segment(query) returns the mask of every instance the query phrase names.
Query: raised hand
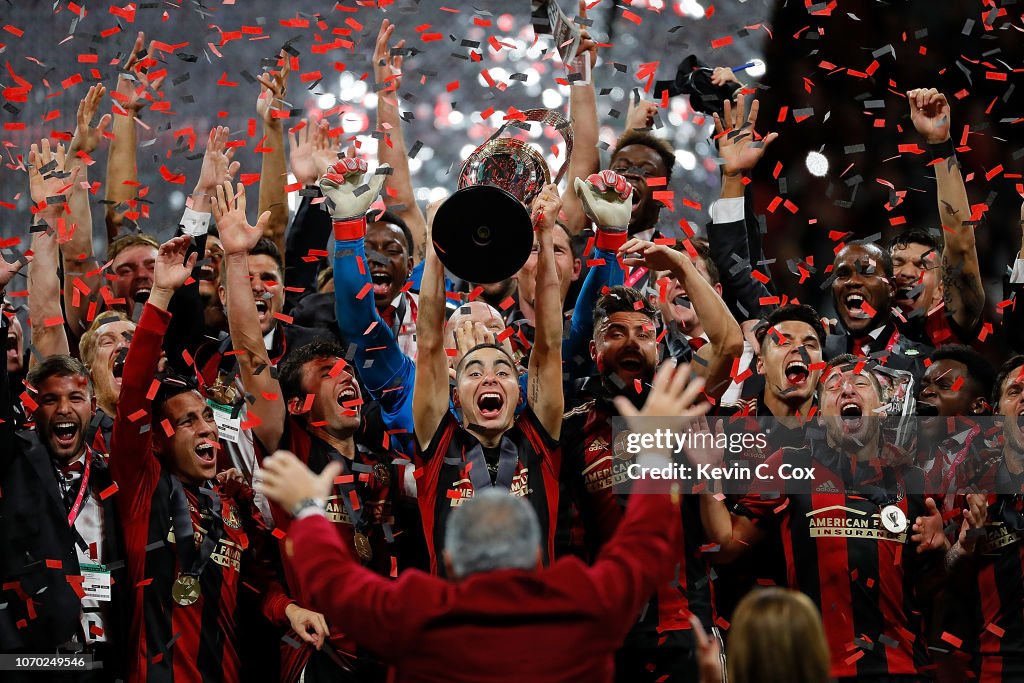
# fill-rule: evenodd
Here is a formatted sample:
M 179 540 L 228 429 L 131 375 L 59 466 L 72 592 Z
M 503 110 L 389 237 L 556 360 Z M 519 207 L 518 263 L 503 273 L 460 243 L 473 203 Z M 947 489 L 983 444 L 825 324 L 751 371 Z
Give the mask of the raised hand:
M 647 130 L 653 127 L 659 106 L 657 103 L 649 100 L 641 100 L 635 104 L 632 97 L 630 97 L 626 120 L 625 132 L 629 132 L 636 129 L 643 130 Z
M 682 260 L 687 257 L 667 245 L 655 244 L 648 241 L 633 238 L 620 247 L 619 252 L 625 259 L 631 255 L 639 258 L 631 261 L 631 265 L 644 265 L 651 270 L 660 271 L 676 271 L 682 267 Z
M 692 418 L 705 415 L 711 407 L 708 403 L 699 399 L 704 387 L 704 380 L 696 375 L 692 375 L 688 364 L 676 365 L 673 360 L 662 364 L 653 381 L 650 393 L 642 409 L 638 411 L 626 397 L 615 397 L 615 405 L 621 415 L 626 417 L 631 430 L 643 432 L 650 426 L 636 418 L 662 418 L 662 422 L 669 420 L 677 431 L 687 429 Z
M 372 58 L 373 62 L 375 81 L 378 85 L 386 84 L 386 87 L 379 91 L 378 94 L 395 92 L 401 86 L 403 56 L 399 54 L 392 54 L 388 44 L 396 27 L 388 19 L 384 19 L 379 30 Z M 402 50 L 406 44 L 403 38 L 395 46 L 396 51 Z
M 971 532 L 978 529 L 983 529 L 987 522 L 988 510 L 988 497 L 984 494 L 967 494 L 966 499 L 968 506 L 964 511 L 964 519 L 958 537 L 958 544 L 963 552 L 967 554 L 973 554 L 977 545 L 978 534 Z
M 631 199 L 635 188 L 623 177 L 609 170 L 590 175 L 586 180 L 575 178 L 574 187 L 587 215 L 599 228 L 625 231 L 628 225 L 633 207 Z
M 288 512 L 293 512 L 297 504 L 306 499 L 324 499 L 333 491 L 334 479 L 341 474 L 342 468 L 340 462 L 334 461 L 327 464 L 319 475 L 315 475 L 291 452 L 280 450 L 264 461 L 257 476 L 256 489 Z
M 168 292 L 176 291 L 190 276 L 199 253 L 194 252 L 185 260 L 192 237 L 186 235 L 173 238 L 162 244 L 159 248 L 154 270 L 154 291 L 159 289 Z
M 547 184 L 533 202 L 532 211 L 532 219 L 538 232 L 550 231 L 554 228 L 562 203 L 561 197 L 555 184 Z
M 261 85 L 261 91 L 257 101 L 256 109 L 265 126 L 280 126 L 280 119 L 274 119 L 274 112 L 280 110 L 285 103 L 284 99 L 287 94 L 287 82 L 290 71 L 290 60 L 288 54 L 282 50 L 280 54 L 283 64 L 280 70 L 269 72 L 256 77 Z
M 230 129 L 225 126 L 215 126 L 210 132 L 194 194 L 212 195 L 220 184 L 226 182 L 230 183 L 240 168 L 239 162 L 233 161 L 234 149 L 226 147 L 230 134 Z
M 777 133 L 771 132 L 760 141 L 755 141 L 753 136 L 759 109 L 759 100 L 754 100 L 751 106 L 749 115 L 744 123 L 745 103 L 741 97 L 734 107 L 729 99 L 724 102 L 724 123 L 717 113 L 713 114 L 715 125 L 715 134 L 723 164 L 723 172 L 728 176 L 735 176 L 748 173 L 753 169 L 763 156 L 768 145 L 778 137 Z
M 907 94 L 912 122 L 916 130 L 925 137 L 928 144 L 936 144 L 944 142 L 950 138 L 950 106 L 945 96 L 935 88 L 910 90 Z
M 147 89 L 158 90 L 162 84 L 166 73 L 154 78 L 149 75 L 147 66 L 153 58 L 155 41 L 151 43 L 145 57 L 140 60 L 145 40 L 145 33 L 140 31 L 121 73 L 118 78 L 116 88 L 113 97 L 128 115 L 135 116 L 144 105 L 143 96 Z
M 316 129 L 313 141 L 313 150 L 312 154 L 316 170 L 316 176 L 313 181 L 327 173 L 331 165 L 339 159 L 339 155 L 336 147 L 330 136 L 330 128 L 327 121 L 322 120 L 316 125 Z
M 327 124 L 323 121 L 318 122 L 307 117 L 301 125 L 289 130 L 289 165 L 293 174 L 298 182 L 305 186 L 314 184 L 319 176 L 326 171 L 330 161 L 324 161 L 325 152 L 329 153 L 330 149 L 329 143 L 326 139 Z
M 720 646 L 717 638 L 709 637 L 699 619 L 696 615 L 691 614 L 690 619 L 693 630 L 696 645 L 698 670 L 700 683 L 722 683 L 722 672 Z
M 32 254 L 25 254 L 18 258 L 11 261 L 7 260 L 0 251 L 0 295 L 8 284 L 19 271 L 26 265 L 32 261 Z M 0 302 L 2 302 L 2 296 L 0 296 Z
M 332 164 L 320 180 L 321 191 L 330 202 L 332 215 L 335 220 L 345 220 L 362 217 L 380 194 L 387 175 L 379 170 L 389 168 L 385 163 L 367 181 L 365 177 L 368 167 L 364 160 L 349 155 Z M 359 191 L 364 181 L 369 190 Z
M 730 82 L 740 83 L 734 72 L 729 67 L 715 67 L 712 73 L 711 81 L 714 86 L 720 86 Z
M 212 207 L 212 212 L 217 224 L 221 242 L 226 257 L 235 254 L 245 254 L 256 246 L 270 218 L 270 211 L 265 211 L 259 218 L 256 226 L 249 225 L 246 216 L 246 200 L 244 187 L 240 182 L 234 192 L 229 181 L 217 186 Z
M 944 533 L 942 516 L 933 498 L 927 497 L 925 501 L 927 514 L 916 518 L 912 528 L 914 533 L 911 537 L 911 541 L 917 544 L 917 553 L 940 549 L 948 549 L 949 544 Z
M 113 117 L 108 113 L 101 117 L 96 128 L 90 125 L 98 110 L 99 105 L 106 92 L 106 88 L 101 84 L 97 84 L 90 87 L 89 91 L 79 104 L 77 112 L 77 126 L 68 151 L 68 157 L 73 159 L 81 152 L 88 155 L 95 151 L 101 138 L 111 123 Z
M 81 168 L 77 166 L 69 173 L 64 171 L 66 160 L 65 150 L 62 144 L 58 144 L 55 150 L 51 151 L 49 140 L 44 138 L 38 146 L 34 143 L 30 147 L 28 172 L 31 198 L 36 206 L 43 206 L 37 214 L 43 219 L 49 222 L 63 213 L 66 203 L 75 191 L 75 181 Z M 48 198 L 54 198 L 64 196 L 64 202 L 47 203 Z
M 581 25 L 581 40 L 572 64 L 569 66 L 571 71 L 578 73 L 584 73 L 586 56 L 589 55 L 590 67 L 593 68 L 596 64 L 598 49 L 597 44 L 590 35 L 587 27 Z M 586 0 L 580 0 L 579 5 L 578 14 L 579 18 L 585 20 L 588 18 Z

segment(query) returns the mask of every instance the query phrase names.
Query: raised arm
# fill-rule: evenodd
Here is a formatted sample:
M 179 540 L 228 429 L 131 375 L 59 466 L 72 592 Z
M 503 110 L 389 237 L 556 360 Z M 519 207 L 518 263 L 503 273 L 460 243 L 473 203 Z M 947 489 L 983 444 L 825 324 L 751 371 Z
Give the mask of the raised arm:
M 152 424 L 153 381 L 157 374 L 163 338 L 170 318 L 167 307 L 173 294 L 191 274 L 197 257 L 194 253 L 186 260 L 190 239 L 184 236 L 173 238 L 160 246 L 155 266 L 154 285 L 131 340 L 125 361 L 121 390 L 118 400 L 109 460 L 111 473 L 119 488 L 117 501 L 122 515 L 134 517 L 148 509 L 144 503 L 159 475 L 160 465 L 151 449 L 152 429 L 168 429 L 169 425 Z
M 150 63 L 154 48 L 151 42 L 148 53 L 143 52 L 145 37 L 144 32 L 139 32 L 131 52 L 118 78 L 116 89 L 112 96 L 115 101 L 111 143 L 109 147 L 106 182 L 106 220 L 108 240 L 112 241 L 119 233 L 123 223 L 128 202 L 135 199 L 138 178 L 136 153 L 138 147 L 135 120 L 145 103 L 144 95 L 149 88 L 158 89 L 164 80 L 164 74 L 154 77 L 148 74 L 145 65 Z
M 942 254 L 942 284 L 946 315 L 965 331 L 972 333 L 980 321 L 984 307 L 985 295 L 981 277 L 970 204 L 950 135 L 950 108 L 945 96 L 934 89 L 918 89 L 907 92 L 913 125 L 925 137 L 930 155 L 937 162 L 932 166 L 936 175 L 938 210 L 944 237 L 944 248 Z
M 34 230 L 32 237 L 32 251 L 36 258 L 29 270 L 29 293 L 32 342 L 40 360 L 55 354 L 69 354 L 69 347 L 65 329 L 60 295 L 58 234 L 67 232 L 72 224 L 66 212 L 67 203 L 75 193 L 75 187 L 81 168 L 77 167 L 69 172 L 65 171 L 66 158 L 63 146 L 59 145 L 52 153 L 48 139 L 43 139 L 39 145 L 31 145 L 29 156 L 29 181 L 32 200 L 36 209 L 35 224 L 44 223 L 49 227 Z M 35 364 L 37 354 L 33 354 L 30 363 Z
M 10 341 L 8 334 L 11 325 L 7 311 L 2 308 L 7 287 L 11 281 L 25 265 L 31 262 L 33 256 L 21 254 L 20 258 L 7 257 L 0 252 L 0 345 L 5 361 Z M 11 394 L 11 389 L 7 372 L 7 365 L 4 361 L 0 366 L 0 438 L 4 439 L 3 443 L 11 444 L 15 429 L 15 417 L 12 402 L 14 398 Z M 0 467 L 4 466 L 6 458 L 13 454 L 14 448 L 2 448 L 0 452 Z
M 217 187 L 213 209 L 225 254 L 223 263 L 226 270 L 226 308 L 233 348 L 238 354 L 240 374 L 246 393 L 253 396 L 249 416 L 256 423 L 253 427 L 254 434 L 269 452 L 276 449 L 282 435 L 285 417 L 285 407 L 278 380 L 270 370 L 271 364 L 260 327 L 248 267 L 248 254 L 260 239 L 270 218 L 270 211 L 263 212 L 255 226 L 248 225 L 245 212 L 246 206 L 244 186 L 239 183 L 234 192 L 229 181 Z
M 734 108 L 731 101 L 724 102 L 724 121 L 715 113 L 715 133 L 722 163 L 722 181 L 720 198 L 711 205 L 712 224 L 708 230 L 708 239 L 712 257 L 720 273 L 723 286 L 723 298 L 735 309 L 736 319 L 743 322 L 743 327 L 752 327 L 762 316 L 766 307 L 761 300 L 772 295 L 762 281 L 754 277 L 754 259 L 749 247 L 746 222 L 744 192 L 750 173 L 763 156 L 767 146 L 778 136 L 773 132 L 760 141 L 755 141 L 752 134 L 757 120 L 759 104 L 756 100 L 751 104 L 749 117 L 744 121 L 745 105 L 742 97 Z
M 545 187 L 534 203 L 532 216 L 538 238 L 537 280 L 536 309 L 535 315 L 536 327 L 535 340 L 530 355 L 528 373 L 528 403 L 541 424 L 550 436 L 557 440 L 560 435 L 564 405 L 561 352 L 563 323 L 561 302 L 554 254 L 553 233 L 561 202 L 556 185 L 550 184 Z
M 290 69 L 290 56 L 282 50 L 280 57 L 282 64 L 280 70 L 268 72 L 257 77 L 262 87 L 257 103 L 257 112 L 263 122 L 264 137 L 262 141 L 263 152 L 259 188 L 259 214 L 270 211 L 270 219 L 264 227 L 264 234 L 276 244 L 282 254 L 285 250 L 285 234 L 288 222 L 288 207 L 285 187 L 287 183 L 285 156 L 283 119 L 280 115 L 287 92 L 287 82 Z
M 707 396 L 718 399 L 728 386 L 733 362 L 743 352 L 743 336 L 739 326 L 722 299 L 711 285 L 699 272 L 689 257 L 664 245 L 657 245 L 634 238 L 622 247 L 621 254 L 636 254 L 641 256 L 644 264 L 652 270 L 667 270 L 685 290 L 699 318 L 708 337 L 708 343 L 700 351 L 701 357 L 707 361 L 707 365 L 697 371 L 705 378 Z
M 83 189 L 72 194 L 68 201 L 72 229 L 60 246 L 64 267 L 63 286 L 64 306 L 67 317 L 68 328 L 74 337 L 78 338 L 87 326 L 84 313 L 88 309 L 89 301 L 95 300 L 95 295 L 103 284 L 103 276 L 93 252 L 93 222 L 88 187 L 88 168 L 94 161 L 92 157 L 112 119 L 110 114 L 103 115 L 95 128 L 91 123 L 106 92 L 106 87 L 98 84 L 91 87 L 79 105 L 77 113 L 77 126 L 68 151 L 65 169 L 71 171 L 76 167 L 81 169 L 75 181 Z
M 285 252 L 285 279 L 288 285 L 286 292 L 286 313 L 306 294 L 316 291 L 317 275 L 322 259 L 311 257 L 311 250 L 322 251 L 330 239 L 331 231 L 331 216 L 321 205 L 322 201 L 317 181 L 337 157 L 327 133 L 328 122 L 306 119 L 301 125 L 289 130 L 289 164 L 296 181 L 303 186 L 301 201 L 294 215 L 286 237 Z
M 397 99 L 397 90 L 401 86 L 404 40 L 400 40 L 395 46 L 396 54 L 392 55 L 388 43 L 396 27 L 384 18 L 378 35 L 373 56 L 373 62 L 377 96 L 377 129 L 384 134 L 378 141 L 377 154 L 380 162 L 388 164 L 393 170 L 385 185 L 384 203 L 394 213 L 404 220 L 412 233 L 414 244 L 409 246 L 415 263 L 422 261 L 425 253 L 426 235 L 426 224 L 424 216 L 416 201 L 408 161 L 408 156 Z
M 432 242 L 428 242 L 419 299 L 419 317 L 417 323 L 417 365 L 413 401 L 414 426 L 416 438 L 422 450 L 427 449 L 449 407 L 450 396 L 448 362 L 444 347 L 445 301 L 444 269 L 437 256 Z
M 598 171 L 601 165 L 598 150 L 599 128 L 594 80 L 592 73 L 588 82 L 580 82 L 585 76 L 587 60 L 591 69 L 596 65 L 598 47 L 586 28 L 582 27 L 580 44 L 576 58 L 570 66 L 570 114 L 574 138 L 574 144 L 570 161 L 566 188 L 563 194 L 562 219 L 571 234 L 577 235 L 586 225 L 586 215 L 577 193 L 575 179 L 584 179 Z M 586 1 L 579 0 L 579 18 L 587 20 Z

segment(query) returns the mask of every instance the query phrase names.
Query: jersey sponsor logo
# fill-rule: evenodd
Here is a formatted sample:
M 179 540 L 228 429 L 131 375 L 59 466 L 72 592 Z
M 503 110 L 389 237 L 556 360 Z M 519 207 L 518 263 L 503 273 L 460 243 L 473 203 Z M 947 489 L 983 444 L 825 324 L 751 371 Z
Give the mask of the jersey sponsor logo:
M 876 510 L 872 512 L 839 505 L 809 511 L 807 514 L 810 538 L 826 538 L 833 537 L 870 539 L 902 543 L 906 542 L 906 533 L 892 533 L 882 527 L 880 512 Z
M 467 477 L 454 482 L 447 496 L 450 502 L 450 507 L 458 507 L 475 494 L 471 482 Z M 521 467 L 514 476 L 509 489 L 510 496 L 526 497 L 534 492 L 529 487 L 529 467 Z
M 223 537 L 210 557 L 210 560 L 224 567 L 233 569 L 236 573 L 240 571 L 241 556 L 243 548 L 239 545 Z
M 1010 530 L 1003 522 L 998 524 L 991 524 L 984 527 L 985 533 L 985 537 L 978 547 L 979 551 L 983 554 L 991 554 L 1003 548 L 1020 542 L 1024 537 L 1024 532 Z
M 586 490 L 591 493 L 606 489 L 625 482 L 629 480 L 628 473 L 629 465 L 608 454 L 606 454 L 583 470 L 583 477 Z
M 368 520 L 371 524 L 394 523 L 394 520 L 386 500 L 368 501 L 362 501 L 363 510 L 362 515 L 369 515 Z M 325 513 L 330 522 L 352 526 L 352 520 L 346 508 L 342 495 L 331 495 L 326 500 Z

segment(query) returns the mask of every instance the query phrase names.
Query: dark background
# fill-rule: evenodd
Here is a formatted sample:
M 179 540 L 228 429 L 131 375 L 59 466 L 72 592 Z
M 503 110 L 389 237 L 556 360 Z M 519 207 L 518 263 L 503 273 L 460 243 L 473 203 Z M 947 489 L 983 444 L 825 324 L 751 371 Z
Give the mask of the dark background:
M 899 154 L 898 144 L 924 143 L 911 128 L 903 92 L 914 87 L 938 87 L 951 98 L 955 142 L 970 127 L 961 155 L 972 203 L 990 205 L 977 231 L 990 306 L 1003 298 L 998 283 L 1018 246 L 1022 146 L 1021 67 L 1024 4 L 1004 0 L 985 12 L 980 1 L 871 2 L 853 0 L 812 5 L 796 1 L 635 0 L 630 6 L 603 1 L 590 10 L 594 37 L 608 44 L 595 71 L 603 143 L 611 145 L 621 130 L 630 91 L 645 86 L 636 76 L 642 64 L 656 62 L 657 79 L 671 78 L 680 59 L 693 52 L 711 65 L 738 65 L 763 56 L 760 132 L 780 132 L 755 176 L 755 206 L 765 217 L 766 247 L 779 290 L 795 293 L 807 303 L 820 303 L 825 269 L 837 244 L 829 232 L 890 236 L 892 219 L 903 217 L 907 226 L 938 227 L 932 176 L 924 155 Z M 66 1 L 0 3 L 3 101 L 0 116 L 4 169 L 0 179 L 0 234 L 25 236 L 29 220 L 26 177 L 15 160 L 43 135 L 73 130 L 76 105 L 94 79 L 93 67 L 111 89 L 117 73 L 111 62 L 130 50 L 138 29 L 167 44 L 187 43 L 172 54 L 160 53 L 170 73 L 162 91 L 173 113 L 143 111 L 139 137 L 139 181 L 149 189 L 150 217 L 139 222 L 142 229 L 165 237 L 173 230 L 199 167 L 202 143 L 211 125 L 225 123 L 246 146 L 238 151 L 243 174 L 259 173 L 259 157 L 251 151 L 261 137 L 248 135 L 259 87 L 253 78 L 287 41 L 299 52 L 300 68 L 291 77 L 288 100 L 295 113 L 290 124 L 337 101 L 345 110 L 330 117 L 332 128 L 341 125 L 372 155 L 374 104 L 371 51 L 382 16 L 390 16 L 409 45 L 423 52 L 407 58 L 402 96 L 407 146 L 423 143 L 412 165 L 420 202 L 455 187 L 451 171 L 498 126 L 507 107 L 566 106 L 569 88 L 554 83 L 562 68 L 545 37 L 534 48 L 528 1 L 455 2 L 345 3 L 238 0 L 232 4 L 188 0 L 138 3 L 131 22 L 110 12 L 111 3 L 85 4 L 87 15 L 78 19 Z M 710 125 L 678 96 L 662 114 L 661 133 L 676 146 L 675 211 L 662 211 L 661 230 L 680 235 L 680 219 L 701 230 L 718 189 L 717 167 L 708 140 Z M 810 177 L 803 162 L 810 150 L 822 150 L 832 165 L 826 178 Z M 817 272 L 800 288 L 793 273 L 796 261 L 812 260 Z M 315 55 L 311 47 L 338 39 L 351 40 L 354 46 Z M 94 199 L 97 246 L 102 249 L 102 191 Z M 102 144 L 90 180 L 104 181 L 106 145 Z M 6 89 L 18 86 L 14 74 L 33 85 L 25 102 Z M 891 192 L 882 180 L 907 193 L 902 204 L 886 211 Z M 184 184 L 166 183 L 159 167 L 188 176 Z M 479 73 L 485 67 L 506 89 L 487 87 Z M 797 210 L 766 210 L 779 194 Z M 496 52 L 485 42 L 491 36 L 517 47 Z M 285 27 L 281 20 L 310 18 L 309 28 Z M 182 131 L 192 128 L 200 139 L 190 151 Z M 540 141 L 546 153 L 558 137 L 549 130 Z M 302 83 L 299 75 L 320 70 L 322 80 Z M 98 64 L 79 63 L 79 54 L 98 53 Z M 470 61 L 473 42 L 480 41 L 481 62 Z M 243 31 L 240 39 L 222 42 L 223 32 Z M 479 114 L 491 106 L 499 112 L 483 122 Z M 576 15 L 576 6 L 561 0 L 567 15 Z M 871 76 L 858 77 L 847 70 L 866 72 L 876 60 Z M 784 122 L 778 122 L 781 107 L 789 107 Z M 423 41 L 430 33 L 441 33 L 440 40 Z M 724 37 L 732 43 L 712 49 Z M 255 214 L 255 187 L 249 203 Z

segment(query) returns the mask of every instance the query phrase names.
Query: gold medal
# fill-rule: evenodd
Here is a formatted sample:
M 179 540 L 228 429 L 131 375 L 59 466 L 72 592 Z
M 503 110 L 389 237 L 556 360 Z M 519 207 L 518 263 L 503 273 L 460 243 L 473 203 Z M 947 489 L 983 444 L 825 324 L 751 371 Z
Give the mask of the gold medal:
M 353 537 L 353 542 L 355 550 L 362 562 L 369 562 L 372 558 L 372 549 L 369 540 L 366 535 L 361 532 L 355 531 Z
M 391 478 L 389 467 L 382 463 L 376 463 L 373 468 L 374 474 L 375 476 L 382 486 L 389 486 Z
M 179 605 L 185 607 L 192 605 L 197 602 L 201 594 L 201 590 L 198 577 L 186 574 L 179 574 L 173 583 L 171 592 L 173 600 Z

